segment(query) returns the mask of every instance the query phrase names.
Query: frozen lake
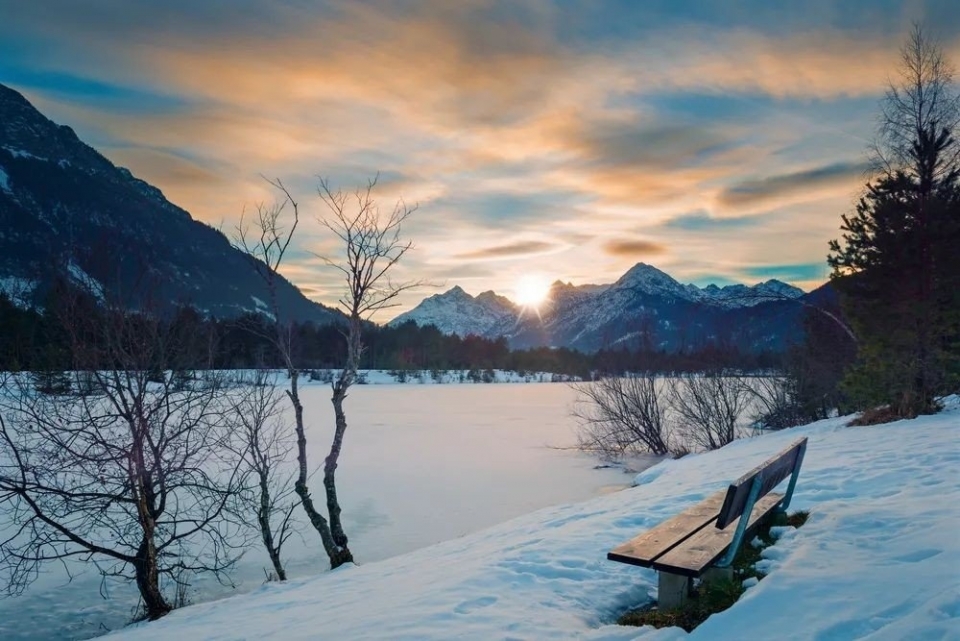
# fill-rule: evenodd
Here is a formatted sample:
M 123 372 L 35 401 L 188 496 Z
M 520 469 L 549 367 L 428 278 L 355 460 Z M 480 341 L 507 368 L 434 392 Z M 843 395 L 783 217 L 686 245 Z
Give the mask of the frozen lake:
M 354 386 L 347 401 L 349 425 L 338 471 L 338 483 L 346 532 L 358 564 L 368 563 L 451 539 L 547 506 L 581 501 L 626 486 L 633 477 L 618 469 L 596 469 L 596 458 L 567 449 L 576 443 L 576 422 L 568 413 L 576 393 L 566 384 L 521 384 L 405 385 Z M 110 582 L 103 587 L 109 598 L 99 596 L 100 577 L 90 571 L 67 583 L 63 571 L 53 567 L 22 597 L 0 599 L 0 640 L 84 638 L 123 626 L 137 602 L 134 586 Z M 333 420 L 329 386 L 315 382 L 302 389 L 312 465 L 321 464 L 332 434 Z M 261 585 L 268 557 L 256 546 L 247 553 L 233 573 L 236 589 L 224 588 L 211 581 L 194 582 L 193 603 Z M 329 567 L 316 533 L 303 527 L 303 540 L 292 539 L 284 550 L 290 578 L 312 575 Z M 310 482 L 314 497 L 323 500 L 320 474 Z

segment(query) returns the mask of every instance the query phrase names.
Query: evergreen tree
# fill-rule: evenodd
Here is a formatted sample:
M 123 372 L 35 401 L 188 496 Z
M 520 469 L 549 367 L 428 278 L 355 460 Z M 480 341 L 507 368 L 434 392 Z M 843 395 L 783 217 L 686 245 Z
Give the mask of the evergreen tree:
M 841 296 L 842 307 L 860 338 L 858 361 L 845 382 L 852 397 L 862 405 L 888 404 L 899 416 L 912 416 L 937 410 L 936 396 L 955 388 L 958 353 L 958 296 L 960 267 L 956 258 L 960 237 L 960 150 L 957 140 L 957 94 L 952 84 L 952 75 L 936 44 L 928 39 L 918 25 L 902 52 L 901 84 L 890 88 L 884 103 L 882 124 L 875 151 L 881 175 L 869 184 L 853 215 L 843 217 L 841 241 L 831 241 L 828 260 L 833 269 L 832 279 Z

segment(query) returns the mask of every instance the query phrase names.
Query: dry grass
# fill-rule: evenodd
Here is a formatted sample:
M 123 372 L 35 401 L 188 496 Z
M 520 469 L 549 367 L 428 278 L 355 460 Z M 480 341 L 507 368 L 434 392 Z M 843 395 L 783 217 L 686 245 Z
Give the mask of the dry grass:
M 902 418 L 894 409 L 889 406 L 882 406 L 884 407 L 873 408 L 865 410 L 857 417 L 848 423 L 848 426 L 867 426 L 887 423 L 898 420 Z

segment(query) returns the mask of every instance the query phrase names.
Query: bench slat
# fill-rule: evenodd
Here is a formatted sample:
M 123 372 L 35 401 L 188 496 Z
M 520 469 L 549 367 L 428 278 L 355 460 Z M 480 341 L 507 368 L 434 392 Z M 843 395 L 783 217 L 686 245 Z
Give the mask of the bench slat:
M 650 567 L 656 559 L 674 547 L 693 532 L 713 523 L 725 498 L 726 489 L 707 497 L 706 499 L 644 533 L 617 547 L 606 555 L 609 560 L 645 567 Z
M 731 542 L 739 521 L 739 517 L 726 528 L 721 530 L 712 527 L 704 528 L 656 560 L 652 565 L 655 570 L 687 576 L 698 577 L 721 556 Z M 774 510 L 783 498 L 782 494 L 770 493 L 756 502 L 752 511 L 747 527 L 747 534 L 752 533 L 761 519 Z

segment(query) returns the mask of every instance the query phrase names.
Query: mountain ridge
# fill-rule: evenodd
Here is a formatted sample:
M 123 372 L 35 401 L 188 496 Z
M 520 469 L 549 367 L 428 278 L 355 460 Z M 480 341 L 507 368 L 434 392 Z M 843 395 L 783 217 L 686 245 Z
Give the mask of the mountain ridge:
M 221 232 L 192 218 L 188 212 L 167 200 L 161 190 L 116 165 L 80 139 L 71 127 L 57 124 L 42 114 L 21 93 L 0 83 L 0 290 L 22 305 L 42 306 L 56 281 L 65 280 L 99 299 L 116 296 L 128 308 L 155 306 L 161 311 L 186 304 L 211 317 L 226 318 L 251 313 L 269 315 L 270 290 L 257 272 L 255 260 L 234 247 Z M 284 319 L 328 323 L 340 318 L 339 313 L 310 300 L 291 283 L 278 275 L 276 282 L 276 300 Z
M 577 286 L 557 280 L 551 286 L 547 305 L 534 313 L 491 291 L 473 297 L 459 286 L 427 298 L 415 308 L 396 317 L 387 324 L 394 327 L 410 321 L 418 325 L 434 325 L 443 333 L 465 336 L 472 334 L 487 338 L 506 337 L 512 347 L 569 347 L 588 351 L 636 342 L 655 348 L 674 349 L 689 339 L 702 343 L 732 341 L 740 347 L 754 350 L 782 347 L 799 332 L 799 305 L 792 302 L 810 296 L 798 288 L 774 279 L 751 285 L 706 286 L 684 285 L 656 267 L 640 262 L 611 284 Z M 771 322 L 771 318 L 781 318 L 780 326 Z

